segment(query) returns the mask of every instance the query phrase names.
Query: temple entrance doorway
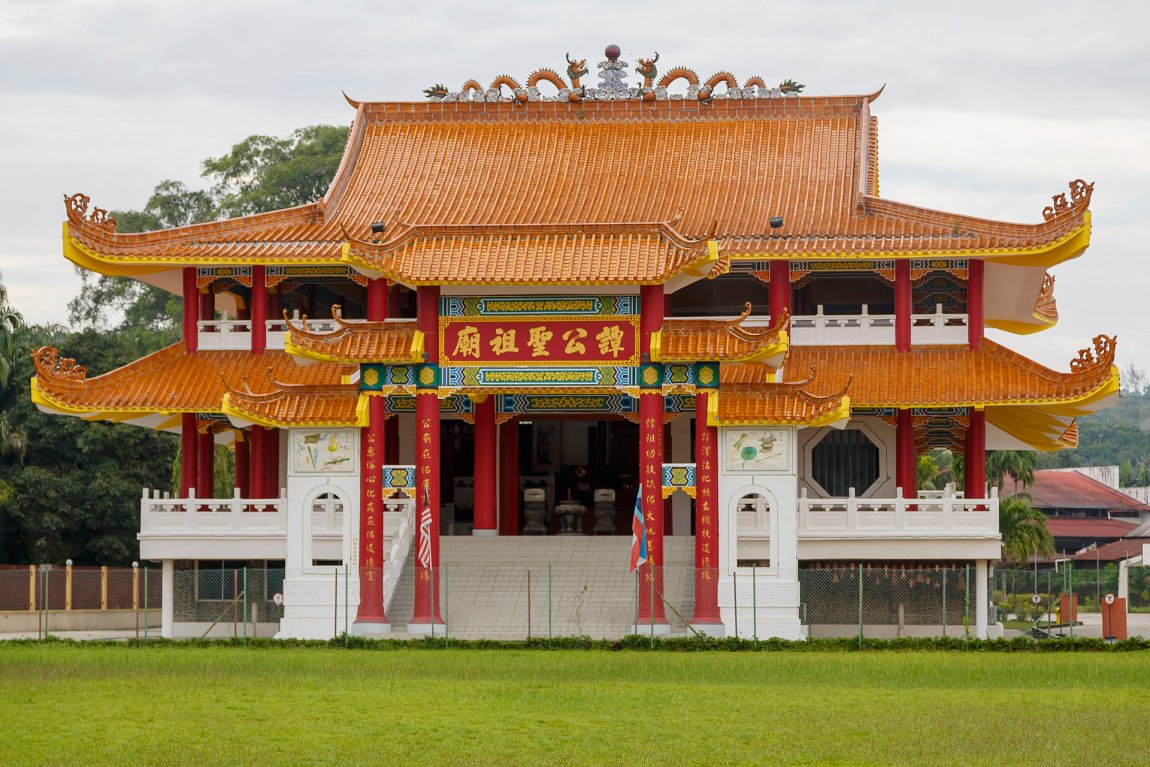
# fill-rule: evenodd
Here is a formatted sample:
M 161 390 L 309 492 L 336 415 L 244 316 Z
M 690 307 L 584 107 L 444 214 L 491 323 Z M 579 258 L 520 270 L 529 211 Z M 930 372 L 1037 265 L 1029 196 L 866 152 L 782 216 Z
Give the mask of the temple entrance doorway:
M 638 488 L 639 426 L 622 418 L 596 419 L 573 417 L 554 419 L 536 418 L 518 423 L 519 461 L 520 534 L 539 535 L 581 534 L 586 535 L 631 535 L 630 520 Z M 542 502 L 548 514 L 542 519 L 538 518 L 540 494 L 542 490 Z

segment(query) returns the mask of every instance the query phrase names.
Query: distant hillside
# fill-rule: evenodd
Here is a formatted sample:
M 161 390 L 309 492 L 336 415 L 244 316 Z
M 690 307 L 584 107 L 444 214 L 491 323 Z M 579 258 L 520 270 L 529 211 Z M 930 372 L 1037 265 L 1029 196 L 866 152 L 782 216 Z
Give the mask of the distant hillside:
M 1120 465 L 1120 484 L 1139 486 L 1150 485 L 1150 389 L 1142 372 L 1128 368 L 1122 372 L 1124 388 L 1121 399 L 1112 407 L 1099 413 L 1078 419 L 1079 447 L 1075 450 L 1039 454 L 1038 468 L 1061 468 L 1094 465 Z

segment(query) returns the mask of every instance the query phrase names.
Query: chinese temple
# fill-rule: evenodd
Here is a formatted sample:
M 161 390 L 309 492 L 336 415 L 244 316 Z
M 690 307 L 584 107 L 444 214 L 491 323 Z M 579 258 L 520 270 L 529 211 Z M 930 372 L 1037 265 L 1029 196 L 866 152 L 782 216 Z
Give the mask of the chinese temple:
M 975 568 L 975 633 L 988 637 L 987 571 L 1001 553 L 996 494 L 987 490 L 984 452 L 995 449 L 1055 450 L 1076 446 L 1076 418 L 1106 406 L 1119 391 L 1114 339 L 1100 334 L 1055 371 L 983 336 L 987 327 L 1025 335 L 1057 323 L 1052 268 L 1083 253 L 1090 241 L 1092 184 L 1077 180 L 1045 206 L 1036 199 L 1034 223 L 1006 223 L 894 201 L 880 195 L 876 94 L 808 97 L 800 83 L 719 73 L 705 80 L 683 66 L 661 71 L 658 54 L 629 65 L 611 45 L 593 77 L 585 61 L 568 55 L 565 70 L 428 88 L 422 101 L 348 101 L 354 112 L 343 158 L 324 198 L 298 207 L 158 231 L 126 234 L 82 193 L 65 197 L 64 256 L 86 270 L 144 281 L 183 298 L 183 340 L 99 377 L 49 347 L 36 351 L 32 398 L 44 411 L 173 432 L 181 439 L 181 486 L 173 493 L 142 493 L 140 557 L 163 563 L 165 596 L 172 596 L 177 572 L 223 561 L 272 561 L 284 570 L 279 636 L 331 636 L 331 589 L 345 589 L 358 634 L 427 633 L 439 624 L 441 538 L 540 540 L 644 538 L 635 624 L 664 626 L 664 554 L 677 538 L 693 553 L 693 628 L 719 635 L 805 637 L 798 573 L 829 563 L 954 563 Z M 965 458 L 962 485 L 919 491 L 918 457 L 944 447 Z M 235 450 L 234 496 L 212 498 L 216 445 Z M 200 624 L 165 607 L 164 634 Z M 403 587 L 413 592 L 409 613 L 394 614 L 391 599 Z

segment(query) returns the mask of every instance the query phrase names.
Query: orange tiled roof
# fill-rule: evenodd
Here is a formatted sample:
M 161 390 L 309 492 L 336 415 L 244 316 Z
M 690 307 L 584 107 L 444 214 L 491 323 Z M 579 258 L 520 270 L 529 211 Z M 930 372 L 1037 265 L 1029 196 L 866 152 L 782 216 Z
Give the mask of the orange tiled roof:
M 842 382 L 853 376 L 848 392 L 854 407 L 939 407 L 968 405 L 1061 402 L 1082 398 L 1109 384 L 1113 376 L 1114 340 L 1101 336 L 1096 341 L 1096 356 L 1087 364 L 1073 365 L 1070 373 L 1055 372 L 986 338 L 975 351 L 964 345 L 918 346 L 901 353 L 891 346 L 793 346 L 784 369 L 784 381 L 794 381 L 816 369 L 819 377 L 807 388 L 815 394 L 828 394 L 842 386 Z M 720 372 L 722 387 L 766 383 L 771 372 L 763 365 L 722 365 Z
M 810 380 L 795 383 L 739 384 L 723 385 L 718 396 L 712 400 L 715 404 L 710 415 L 712 425 L 736 425 L 740 424 L 822 426 L 846 421 L 850 414 L 850 400 L 842 390 L 826 395 L 813 395 L 808 389 Z
M 189 354 L 177 343 L 108 373 L 90 378 L 70 360 L 60 360 L 55 350 L 46 347 L 33 354 L 37 375 L 33 380 L 33 399 L 41 406 L 59 412 L 81 415 L 99 414 L 221 412 L 224 396 L 230 386 L 260 385 L 268 380 L 303 386 L 337 386 L 355 367 L 323 362 L 301 368 L 284 352 L 270 351 L 258 356 L 247 351 L 200 351 Z
M 929 210 L 879 198 L 876 130 L 868 96 L 765 99 L 495 103 L 379 103 L 358 105 L 341 168 L 323 200 L 291 209 L 150 233 L 118 234 L 102 212 L 89 212 L 87 197 L 69 197 L 67 236 L 91 256 L 124 264 L 253 263 L 330 263 L 339 260 L 344 242 L 352 262 L 415 282 L 658 281 L 692 259 L 682 245 L 656 233 L 628 231 L 637 222 L 670 222 L 685 241 L 716 238 L 721 254 L 809 257 L 859 253 L 918 254 L 1024 250 L 1052 243 L 1085 226 L 1091 186 L 1075 181 L 1069 200 L 1059 195 L 1042 224 L 1010 224 Z M 383 245 L 369 246 L 372 222 L 385 222 L 389 232 L 411 232 L 401 244 L 387 233 Z M 782 215 L 784 227 L 771 230 L 768 218 Z M 584 230 L 577 237 L 562 228 Z
M 652 338 L 652 360 L 665 362 L 726 361 L 760 362 L 775 366 L 780 365 L 788 347 L 788 336 L 785 330 L 790 314 L 783 311 L 771 327 L 746 327 L 742 324 L 750 315 L 751 305 L 748 301 L 744 313 L 733 320 L 686 320 L 666 319 L 656 338 Z
M 423 361 L 424 343 L 423 333 L 417 329 L 415 320 L 375 322 L 355 320 L 351 321 L 343 320 L 338 305 L 332 307 L 332 316 L 340 327 L 333 333 L 314 333 L 306 329 L 306 316 L 298 325 L 285 315 L 289 328 L 285 341 L 285 350 L 300 361 L 308 363 L 315 360 L 353 364 L 364 362 L 410 363 Z
M 1059 316 L 1054 291 L 1055 277 L 1048 272 L 1044 277 L 1042 286 L 1034 307 L 1033 312 L 1035 317 L 1050 324 L 1056 324 Z
M 710 267 L 711 256 L 704 241 L 684 239 L 669 223 L 622 224 L 461 226 L 404 227 L 398 235 L 379 243 L 351 237 L 344 251 L 346 261 L 406 284 L 539 284 L 605 284 L 662 283 L 685 269 L 695 269 L 702 277 Z
M 261 395 L 249 391 L 229 390 L 223 400 L 222 411 L 233 419 L 278 428 L 308 426 L 366 426 L 366 415 L 357 385 L 287 386 L 279 384 L 272 390 Z

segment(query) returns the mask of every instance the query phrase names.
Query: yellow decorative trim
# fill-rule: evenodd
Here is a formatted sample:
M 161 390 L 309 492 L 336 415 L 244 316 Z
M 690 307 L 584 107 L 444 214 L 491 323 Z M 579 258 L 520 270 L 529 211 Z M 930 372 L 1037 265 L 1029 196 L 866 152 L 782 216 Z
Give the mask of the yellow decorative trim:
M 650 337 L 649 348 L 649 355 L 652 362 L 662 362 L 661 351 L 661 329 L 652 333 Z
M 1036 319 L 1042 320 L 1039 322 L 1031 323 L 1018 320 L 999 320 L 987 318 L 984 322 L 986 326 L 1019 335 L 1029 335 L 1047 330 L 1055 325 L 1056 323 L 1045 320 L 1035 315 Z
M 1083 224 L 1063 236 L 1045 244 L 1028 248 L 941 249 L 902 251 L 878 250 L 851 252 L 838 252 L 834 251 L 810 253 L 804 252 L 781 254 L 732 253 L 730 259 L 735 260 L 765 261 L 774 260 L 838 260 L 847 261 L 860 260 L 893 259 L 898 260 L 948 257 L 953 258 L 971 258 L 982 257 L 987 261 L 1018 266 L 1050 267 L 1074 258 L 1081 254 L 1090 244 L 1091 224 L 1091 212 L 1086 210 Z

